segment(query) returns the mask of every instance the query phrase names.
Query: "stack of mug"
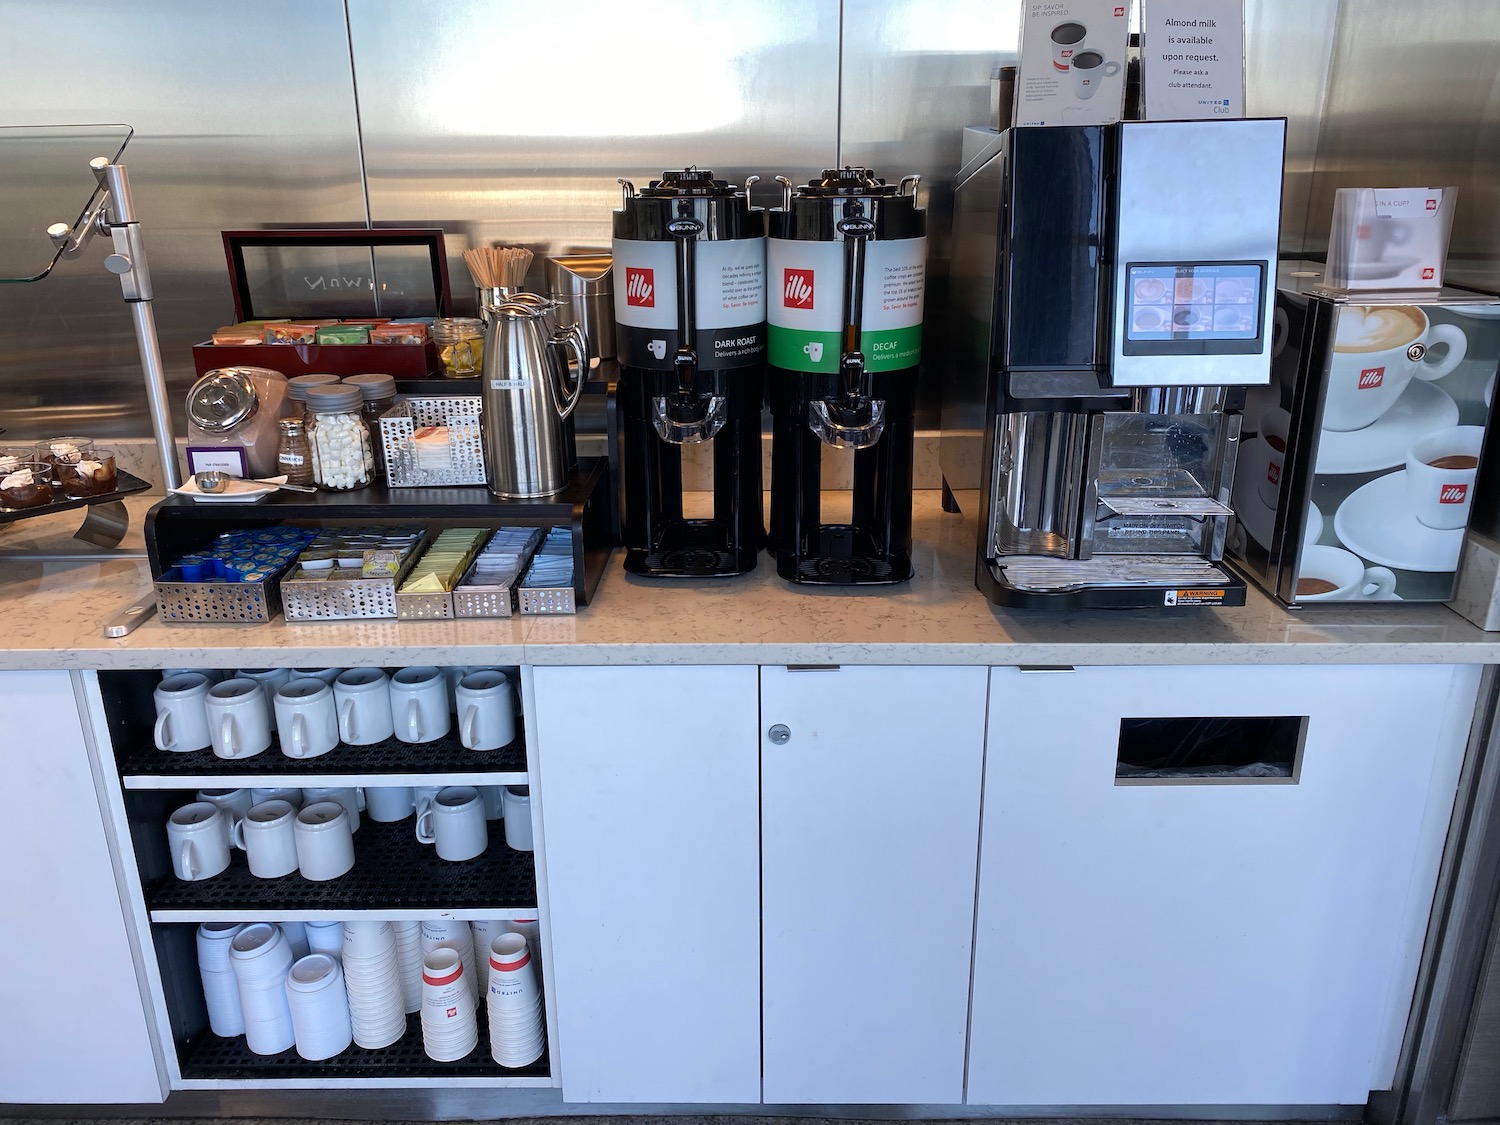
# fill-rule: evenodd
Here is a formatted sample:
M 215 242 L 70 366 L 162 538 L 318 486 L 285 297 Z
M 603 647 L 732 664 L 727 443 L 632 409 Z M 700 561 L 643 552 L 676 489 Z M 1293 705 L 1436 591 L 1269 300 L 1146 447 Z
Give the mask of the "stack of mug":
M 516 736 L 516 694 L 512 678 L 500 669 L 412 666 L 388 674 L 380 668 L 335 669 L 241 669 L 225 680 L 212 671 L 171 670 L 153 692 L 156 715 L 153 736 L 157 749 L 184 754 L 210 748 L 217 757 L 230 760 L 250 758 L 271 748 L 274 734 L 284 755 L 297 759 L 319 758 L 343 743 L 355 746 L 373 745 L 393 738 L 412 745 L 428 744 L 448 736 L 456 720 L 460 741 L 467 750 L 492 751 L 509 744 Z
M 269 923 L 255 923 L 245 927 L 232 938 L 230 944 L 230 960 L 237 982 L 247 1046 L 254 1053 L 264 1055 L 278 1054 L 295 1046 L 295 1033 L 285 987 L 286 976 L 294 961 L 290 945 L 279 927 Z
M 244 922 L 204 922 L 198 928 L 196 940 L 199 968 L 211 1032 L 221 1038 L 244 1034 L 245 1027 L 239 996 L 237 979 L 230 958 L 230 943 L 246 927 Z
M 487 1003 L 492 1056 L 499 1065 L 512 1068 L 528 1065 L 540 1057 L 545 1046 L 545 1032 L 541 994 L 526 936 L 518 933 L 507 933 L 493 940 L 489 950 L 490 975 Z
M 330 1058 L 348 1048 L 352 1040 L 351 1016 L 339 959 L 324 953 L 312 953 L 295 961 L 286 976 L 285 987 L 294 1033 L 296 1050 L 301 1057 L 311 1062 Z

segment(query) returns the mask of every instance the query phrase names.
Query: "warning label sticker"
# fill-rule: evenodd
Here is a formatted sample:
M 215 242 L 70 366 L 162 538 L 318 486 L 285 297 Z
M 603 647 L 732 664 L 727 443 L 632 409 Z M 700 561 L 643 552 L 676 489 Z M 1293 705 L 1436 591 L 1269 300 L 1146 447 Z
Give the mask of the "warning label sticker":
M 1197 606 L 1222 605 L 1225 599 L 1226 591 L 1222 589 L 1189 589 L 1169 590 L 1165 592 L 1164 602 L 1165 606 Z

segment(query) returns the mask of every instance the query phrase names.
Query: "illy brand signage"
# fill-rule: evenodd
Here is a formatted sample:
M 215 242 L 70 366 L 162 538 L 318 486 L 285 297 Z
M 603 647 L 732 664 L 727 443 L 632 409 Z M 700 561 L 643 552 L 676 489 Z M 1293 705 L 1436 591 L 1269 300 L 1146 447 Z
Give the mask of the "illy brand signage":
M 654 271 L 650 269 L 636 268 L 626 268 L 626 298 L 629 305 L 643 307 L 655 307 Z
M 814 305 L 814 271 L 803 269 L 786 269 L 784 273 L 783 300 L 785 307 L 799 309 L 812 309 Z
M 1382 386 L 1385 368 L 1381 366 L 1361 369 L 1358 380 L 1358 390 L 1376 389 Z
M 1468 484 L 1447 484 L 1442 486 L 1439 499 L 1439 504 L 1462 504 L 1466 500 Z

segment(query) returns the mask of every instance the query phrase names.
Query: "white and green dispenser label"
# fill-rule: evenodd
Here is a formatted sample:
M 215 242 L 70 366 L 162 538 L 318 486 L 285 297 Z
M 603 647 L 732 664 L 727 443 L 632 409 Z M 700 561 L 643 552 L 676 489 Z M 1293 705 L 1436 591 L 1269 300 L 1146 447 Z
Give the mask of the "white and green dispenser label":
M 779 368 L 812 373 L 837 373 L 842 337 L 844 301 L 844 248 L 842 242 L 770 238 L 767 242 L 768 360 Z M 866 241 L 861 348 L 869 372 L 889 372 L 917 366 L 921 353 L 921 328 L 925 287 L 926 238 Z

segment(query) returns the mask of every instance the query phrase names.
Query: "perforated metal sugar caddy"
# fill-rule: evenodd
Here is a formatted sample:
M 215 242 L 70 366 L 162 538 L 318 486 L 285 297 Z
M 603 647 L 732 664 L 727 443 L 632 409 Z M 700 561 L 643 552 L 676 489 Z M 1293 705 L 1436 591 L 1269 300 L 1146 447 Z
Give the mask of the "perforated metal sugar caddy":
M 425 548 L 427 539 L 425 533 L 409 553 L 394 577 L 368 578 L 361 576 L 347 578 L 333 577 L 316 579 L 288 578 L 280 582 L 284 616 L 290 621 L 340 620 L 394 618 L 398 616 L 396 592 Z
M 443 397 L 411 397 L 397 404 L 378 419 L 379 437 L 384 450 L 388 485 L 392 487 L 414 487 L 485 484 L 486 476 L 482 445 L 481 402 L 477 396 L 447 396 Z M 423 467 L 416 439 L 417 432 L 426 427 L 447 427 L 448 466 L 444 468 Z

